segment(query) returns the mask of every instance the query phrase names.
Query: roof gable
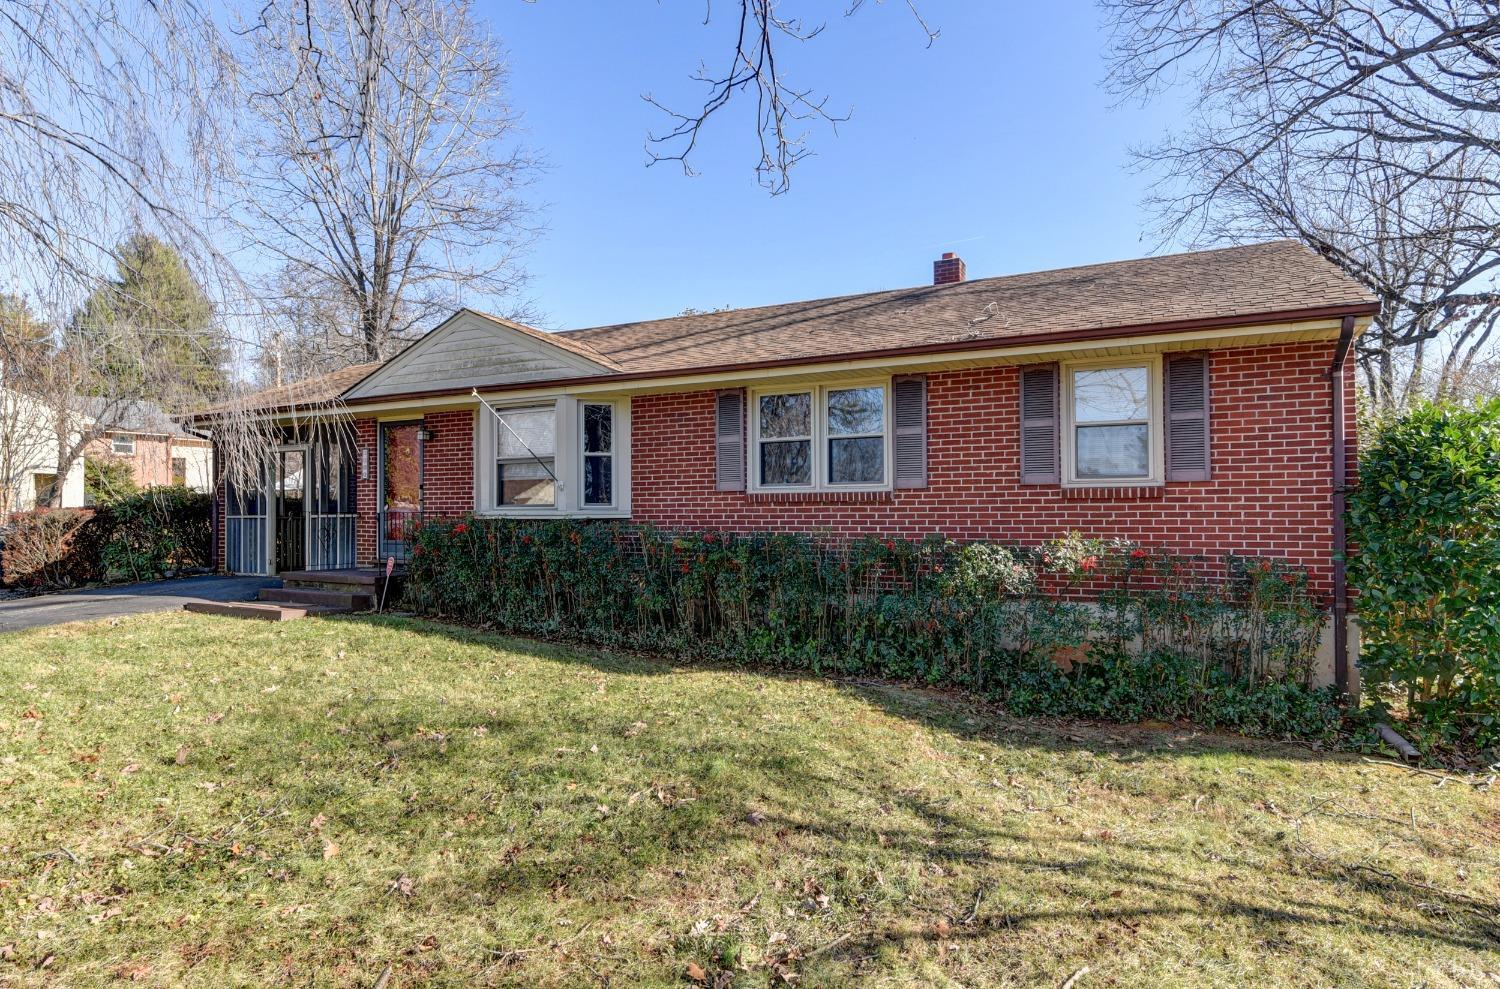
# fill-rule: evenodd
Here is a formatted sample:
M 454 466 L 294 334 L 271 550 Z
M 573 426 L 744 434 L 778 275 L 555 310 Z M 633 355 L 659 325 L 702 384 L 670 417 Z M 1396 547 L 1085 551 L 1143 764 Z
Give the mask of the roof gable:
M 469 309 L 462 309 L 397 356 L 383 364 L 342 393 L 345 399 L 366 399 L 432 389 L 449 389 L 606 374 L 619 370 L 619 365 L 580 340 L 564 340 L 512 321 Z

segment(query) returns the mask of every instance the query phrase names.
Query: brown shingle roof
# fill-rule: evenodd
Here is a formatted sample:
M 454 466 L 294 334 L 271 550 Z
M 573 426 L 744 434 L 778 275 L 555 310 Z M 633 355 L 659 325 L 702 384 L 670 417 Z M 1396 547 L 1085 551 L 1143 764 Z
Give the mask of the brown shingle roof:
M 243 410 L 270 409 L 314 408 L 330 404 L 341 394 L 380 366 L 384 362 L 371 362 L 347 367 L 333 372 L 246 394 L 195 413 L 191 418 L 206 419 L 228 412 Z
M 625 372 L 667 372 L 771 360 L 834 358 L 844 354 L 989 339 L 999 340 L 1080 331 L 1373 303 L 1375 297 L 1332 264 L 1296 241 L 1285 240 L 1237 247 L 974 280 L 952 285 L 921 287 L 598 327 L 551 335 L 585 344 L 617 361 Z
M 484 313 L 476 313 L 633 377 L 766 362 L 837 359 L 845 355 L 914 348 L 970 347 L 994 341 L 1128 329 L 1174 322 L 1197 323 L 1318 309 L 1372 308 L 1375 297 L 1331 263 L 1298 242 L 1285 240 L 1228 248 L 981 279 L 941 286 L 926 286 L 549 333 Z M 236 408 L 316 407 L 330 402 L 381 366 L 373 362 L 260 392 L 233 403 Z

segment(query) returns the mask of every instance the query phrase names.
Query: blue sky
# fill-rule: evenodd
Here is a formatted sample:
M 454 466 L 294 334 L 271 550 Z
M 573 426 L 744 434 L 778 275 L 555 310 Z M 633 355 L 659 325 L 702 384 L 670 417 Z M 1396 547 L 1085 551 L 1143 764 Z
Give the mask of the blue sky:
M 529 140 L 550 164 L 532 191 L 548 228 L 529 259 L 530 290 L 547 328 L 567 328 L 676 314 L 686 307 L 744 306 L 921 284 L 931 280 L 931 262 L 945 249 L 961 253 L 971 278 L 1137 256 L 1157 249 L 1139 204 L 1146 180 L 1129 169 L 1128 149 L 1158 138 L 1173 121 L 1173 103 L 1118 107 L 1102 86 L 1104 37 L 1098 8 L 1082 0 L 1030 3 L 921 0 L 921 11 L 942 34 L 930 48 L 901 0 L 870 3 L 852 19 L 841 16 L 847 0 L 786 0 L 781 10 L 827 19 L 826 33 L 807 43 L 784 42 L 779 57 L 795 84 L 831 94 L 830 109 L 853 109 L 837 135 L 816 125 L 809 136 L 816 155 L 796 166 L 790 192 L 773 198 L 755 182 L 755 139 L 745 103 L 711 122 L 689 178 L 672 162 L 645 168 L 644 134 L 666 121 L 640 98 L 649 91 L 669 106 L 694 107 L 703 97 L 688 77 L 703 57 L 718 65 L 727 57 L 736 3 L 716 0 L 714 21 L 705 27 L 701 0 L 609 0 L 605 2 L 495 0 L 486 12 L 511 53 L 513 99 L 525 117 Z

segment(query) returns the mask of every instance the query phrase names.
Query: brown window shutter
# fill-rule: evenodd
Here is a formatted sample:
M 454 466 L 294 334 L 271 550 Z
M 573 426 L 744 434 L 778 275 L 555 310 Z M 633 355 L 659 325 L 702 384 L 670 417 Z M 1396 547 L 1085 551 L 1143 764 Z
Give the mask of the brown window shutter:
M 716 398 L 716 489 L 723 491 L 744 491 L 746 486 L 745 425 L 745 393 L 743 389 L 718 391 Z
M 1060 482 L 1059 426 L 1060 422 L 1058 365 L 1054 363 L 1023 366 L 1020 370 L 1020 402 L 1021 480 L 1023 484 L 1054 484 Z
M 1210 434 L 1209 361 L 1206 353 L 1169 356 L 1165 369 L 1165 384 L 1167 481 L 1202 481 L 1210 478 Z
M 892 407 L 894 431 L 894 487 L 899 488 L 922 488 L 928 486 L 926 375 L 905 375 L 895 377 L 892 382 Z

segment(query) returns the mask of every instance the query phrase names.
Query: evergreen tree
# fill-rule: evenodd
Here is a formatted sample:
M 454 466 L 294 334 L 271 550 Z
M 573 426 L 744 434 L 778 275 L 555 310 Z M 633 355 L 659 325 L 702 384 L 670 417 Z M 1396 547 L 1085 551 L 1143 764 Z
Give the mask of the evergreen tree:
M 13 384 L 24 380 L 51 351 L 53 343 L 52 328 L 35 314 L 26 298 L 16 294 L 0 293 L 0 383 Z
M 214 305 L 174 247 L 149 234 L 139 233 L 124 241 L 116 251 L 117 277 L 98 286 L 82 304 L 73 319 L 72 333 L 112 393 L 127 391 L 155 401 L 172 410 L 188 408 L 220 395 L 226 383 L 227 348 L 214 318 Z

